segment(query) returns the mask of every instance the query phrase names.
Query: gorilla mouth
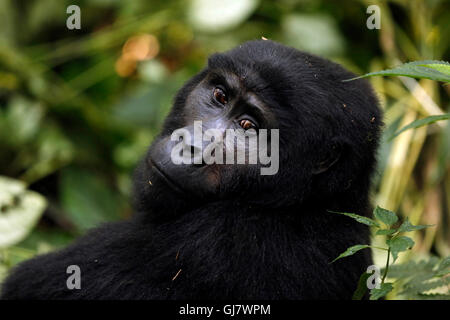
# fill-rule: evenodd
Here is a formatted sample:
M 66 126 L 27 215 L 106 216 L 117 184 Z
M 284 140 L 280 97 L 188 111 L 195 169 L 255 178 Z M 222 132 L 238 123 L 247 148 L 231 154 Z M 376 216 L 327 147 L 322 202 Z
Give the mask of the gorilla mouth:
M 186 195 L 187 192 L 172 180 L 168 175 L 164 173 L 164 171 L 160 169 L 152 159 L 150 159 L 150 163 L 154 170 L 166 183 L 169 187 L 178 193 L 183 194 L 181 195 Z

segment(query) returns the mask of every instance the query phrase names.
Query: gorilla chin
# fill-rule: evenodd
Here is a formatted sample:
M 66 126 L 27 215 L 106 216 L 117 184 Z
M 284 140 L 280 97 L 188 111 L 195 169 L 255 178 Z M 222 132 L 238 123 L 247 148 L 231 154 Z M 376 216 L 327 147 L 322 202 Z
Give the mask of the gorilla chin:
M 331 61 L 270 41 L 248 41 L 227 52 L 211 55 L 205 68 L 187 82 L 176 95 L 173 106 L 158 135 L 134 173 L 133 197 L 135 213 L 130 220 L 103 225 L 89 232 L 67 248 L 34 258 L 15 267 L 2 286 L 1 297 L 5 299 L 312 299 L 350 299 L 357 285 L 359 277 L 372 263 L 371 251 L 362 251 L 332 264 L 329 263 L 348 247 L 357 244 L 369 244 L 369 227 L 328 211 L 352 212 L 370 216 L 369 188 L 376 163 L 376 156 L 382 124 L 382 115 L 375 95 L 366 80 L 342 81 L 355 75 Z M 191 160 L 219 137 L 228 135 L 231 129 L 261 137 L 266 132 L 276 131 L 280 135 L 268 134 L 267 141 L 270 157 L 277 156 L 279 166 L 275 174 L 261 175 L 262 162 L 211 163 L 205 160 L 178 164 L 173 161 L 173 152 L 177 143 Z M 214 155 L 239 152 L 249 153 L 252 149 L 250 143 L 239 144 L 234 138 L 213 151 Z M 213 140 L 173 139 L 173 133 L 181 129 L 193 136 L 213 130 L 217 133 Z M 81 271 L 81 288 L 75 289 L 67 285 L 68 267 L 76 265 Z M 195 127 L 195 121 L 201 121 L 200 133 Z

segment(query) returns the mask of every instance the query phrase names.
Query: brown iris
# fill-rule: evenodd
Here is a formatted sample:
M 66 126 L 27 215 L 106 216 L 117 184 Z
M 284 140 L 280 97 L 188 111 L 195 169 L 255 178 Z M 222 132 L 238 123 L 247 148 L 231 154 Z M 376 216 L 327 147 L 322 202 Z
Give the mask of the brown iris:
M 228 99 L 226 94 L 223 90 L 219 88 L 215 88 L 214 91 L 214 96 L 216 100 L 220 103 L 224 105 L 228 102 Z
M 248 130 L 256 127 L 254 123 L 253 124 L 250 120 L 246 119 L 244 119 L 240 121 L 239 124 L 244 130 Z

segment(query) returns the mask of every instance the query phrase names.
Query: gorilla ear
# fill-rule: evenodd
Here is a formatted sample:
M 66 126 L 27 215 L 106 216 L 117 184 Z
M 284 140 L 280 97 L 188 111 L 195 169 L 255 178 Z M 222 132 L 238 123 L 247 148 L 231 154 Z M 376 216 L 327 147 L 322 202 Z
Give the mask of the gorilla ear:
M 330 168 L 340 159 L 342 152 L 342 143 L 339 142 L 334 139 L 332 140 L 334 140 L 330 147 L 327 151 L 325 156 L 320 162 L 316 164 L 312 172 L 314 174 L 318 174 L 322 173 L 326 171 Z

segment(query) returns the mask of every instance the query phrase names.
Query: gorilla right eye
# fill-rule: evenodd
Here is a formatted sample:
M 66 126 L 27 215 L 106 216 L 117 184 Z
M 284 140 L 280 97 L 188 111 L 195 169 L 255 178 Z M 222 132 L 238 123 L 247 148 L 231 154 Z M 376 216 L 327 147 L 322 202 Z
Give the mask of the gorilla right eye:
M 214 93 L 214 97 L 216 100 L 217 101 L 223 105 L 225 105 L 228 101 L 228 99 L 226 93 L 220 88 L 216 87 L 214 90 L 213 95 Z

